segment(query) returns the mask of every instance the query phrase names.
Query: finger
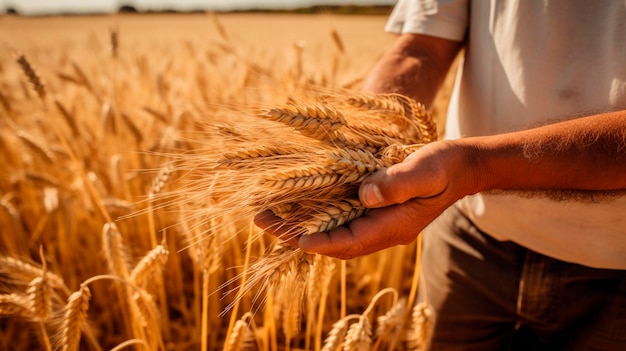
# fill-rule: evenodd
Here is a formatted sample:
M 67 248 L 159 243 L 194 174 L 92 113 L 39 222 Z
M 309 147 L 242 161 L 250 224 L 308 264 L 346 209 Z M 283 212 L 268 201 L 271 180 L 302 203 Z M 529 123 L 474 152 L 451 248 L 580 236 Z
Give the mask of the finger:
M 427 146 L 415 152 L 403 162 L 377 172 L 364 180 L 359 189 L 359 198 L 364 205 L 369 208 L 378 208 L 403 203 L 412 198 L 424 198 L 434 196 L 442 192 L 445 188 L 445 175 L 441 174 L 441 169 L 432 161 L 434 153 Z
M 254 220 L 255 225 L 256 225 L 270 234 L 275 236 L 291 246 L 298 247 L 297 228 L 286 226 L 283 220 L 279 217 L 273 214 L 273 212 L 267 210 L 258 213 L 255 215 Z
M 372 210 L 366 215 L 351 222 L 346 226 L 339 227 L 329 232 L 300 236 L 298 246 L 306 252 L 314 252 L 343 259 L 348 259 L 369 254 L 390 247 L 401 244 L 408 244 L 416 238 L 428 221 L 423 224 L 413 216 L 407 215 L 416 207 L 412 202 L 410 203 Z

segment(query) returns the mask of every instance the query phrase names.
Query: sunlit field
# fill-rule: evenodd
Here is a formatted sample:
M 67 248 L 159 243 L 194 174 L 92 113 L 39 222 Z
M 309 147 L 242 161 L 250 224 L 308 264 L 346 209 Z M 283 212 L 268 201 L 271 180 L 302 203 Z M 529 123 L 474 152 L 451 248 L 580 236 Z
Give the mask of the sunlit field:
M 419 273 L 417 242 L 346 262 L 302 253 L 285 257 L 282 252 L 294 252 L 252 224 L 253 210 L 238 212 L 237 203 L 221 200 L 241 198 L 243 207 L 253 176 L 260 168 L 234 166 L 223 171 L 204 165 L 212 159 L 241 161 L 241 145 L 249 155 L 253 143 L 264 152 L 277 146 L 306 144 L 308 139 L 293 135 L 298 126 L 272 127 L 273 121 L 254 122 L 260 117 L 274 117 L 278 106 L 289 111 L 311 111 L 319 119 L 342 112 L 348 122 L 374 115 L 371 109 L 350 107 L 341 101 L 361 101 L 360 87 L 370 68 L 391 44 L 395 36 L 384 32 L 385 16 L 288 15 L 284 14 L 204 14 L 179 15 L 127 15 L 80 17 L 0 17 L 0 350 L 379 350 L 419 350 L 433 318 L 425 304 L 416 304 Z M 440 134 L 448 88 L 433 106 L 427 106 Z M 372 118 L 372 126 L 382 122 L 380 108 Z M 276 206 L 276 211 L 289 211 L 292 207 Z M 234 177 L 245 169 L 247 177 Z

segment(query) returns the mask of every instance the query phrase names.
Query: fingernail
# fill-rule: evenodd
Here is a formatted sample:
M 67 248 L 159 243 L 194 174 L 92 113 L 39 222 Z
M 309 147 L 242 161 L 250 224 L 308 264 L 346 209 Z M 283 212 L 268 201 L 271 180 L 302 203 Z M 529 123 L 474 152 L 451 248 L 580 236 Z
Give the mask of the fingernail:
M 307 253 L 312 253 L 313 251 L 309 248 L 311 240 L 307 238 L 309 236 L 305 235 L 303 235 L 299 237 L 298 242 L 298 247 L 303 251 Z
M 365 206 L 371 207 L 380 204 L 383 200 L 381 192 L 378 186 L 374 183 L 368 183 L 363 186 L 361 190 L 361 200 Z

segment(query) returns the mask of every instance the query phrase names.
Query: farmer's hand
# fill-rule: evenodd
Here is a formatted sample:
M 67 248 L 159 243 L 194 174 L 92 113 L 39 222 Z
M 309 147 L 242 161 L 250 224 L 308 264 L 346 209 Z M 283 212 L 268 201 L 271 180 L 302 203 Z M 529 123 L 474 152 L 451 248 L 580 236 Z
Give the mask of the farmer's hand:
M 346 225 L 327 232 L 301 236 L 298 240 L 297 245 L 305 251 L 318 253 L 343 259 L 347 259 L 372 253 L 392 246 L 411 243 L 425 227 L 458 199 L 473 192 L 472 185 L 476 184 L 471 167 L 471 151 L 446 141 L 429 144 L 409 156 L 404 162 L 378 172 L 367 178 L 362 184 L 359 191 L 359 197 L 364 206 L 372 209 L 365 216 L 355 219 Z M 256 217 L 255 222 L 263 228 L 277 228 L 278 219 L 266 212 Z M 279 236 L 283 233 L 279 230 L 272 233 Z M 292 239 L 291 244 L 296 244 Z

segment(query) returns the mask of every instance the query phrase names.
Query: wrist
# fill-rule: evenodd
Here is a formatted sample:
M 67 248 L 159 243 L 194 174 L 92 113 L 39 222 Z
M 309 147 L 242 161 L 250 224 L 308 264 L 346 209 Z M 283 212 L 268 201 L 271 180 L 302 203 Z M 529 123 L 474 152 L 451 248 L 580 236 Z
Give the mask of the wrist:
M 446 167 L 449 171 L 450 183 L 451 189 L 454 193 L 457 200 L 465 196 L 475 194 L 482 191 L 489 190 L 489 166 L 486 161 L 484 153 L 481 150 L 479 139 L 475 138 L 461 139 L 440 141 L 445 152 L 448 156 L 444 158 L 448 161 Z

